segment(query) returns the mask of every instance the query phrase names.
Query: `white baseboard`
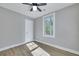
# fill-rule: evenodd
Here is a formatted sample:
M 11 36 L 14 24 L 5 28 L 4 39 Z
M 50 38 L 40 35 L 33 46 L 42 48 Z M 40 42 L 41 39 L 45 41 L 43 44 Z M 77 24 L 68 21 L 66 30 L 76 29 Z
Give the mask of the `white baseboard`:
M 0 47 L 0 51 L 3 51 L 14 47 L 25 44 L 26 43 L 28 42 L 23 42 L 21 43 L 15 44 L 7 47 L 1 48 Z
M 47 45 L 58 48 L 59 49 L 67 51 L 75 54 L 79 55 L 79 51 L 71 50 L 73 49 L 66 48 L 56 45 L 55 45 L 48 43 L 42 41 L 36 40 L 36 41 Z

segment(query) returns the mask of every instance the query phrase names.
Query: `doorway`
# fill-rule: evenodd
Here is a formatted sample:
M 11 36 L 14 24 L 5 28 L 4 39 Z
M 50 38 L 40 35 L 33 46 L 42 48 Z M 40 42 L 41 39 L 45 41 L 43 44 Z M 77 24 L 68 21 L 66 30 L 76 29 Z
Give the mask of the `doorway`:
M 34 21 L 27 19 L 25 21 L 25 41 L 28 42 L 33 41 L 33 22 Z

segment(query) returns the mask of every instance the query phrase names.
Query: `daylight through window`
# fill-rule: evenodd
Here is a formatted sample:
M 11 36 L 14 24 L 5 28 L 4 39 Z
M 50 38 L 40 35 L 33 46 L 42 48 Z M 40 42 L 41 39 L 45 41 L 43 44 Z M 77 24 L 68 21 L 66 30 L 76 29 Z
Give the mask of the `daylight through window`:
M 43 19 L 43 35 L 49 37 L 54 37 L 55 35 L 55 15 L 51 15 L 49 16 L 45 16 Z

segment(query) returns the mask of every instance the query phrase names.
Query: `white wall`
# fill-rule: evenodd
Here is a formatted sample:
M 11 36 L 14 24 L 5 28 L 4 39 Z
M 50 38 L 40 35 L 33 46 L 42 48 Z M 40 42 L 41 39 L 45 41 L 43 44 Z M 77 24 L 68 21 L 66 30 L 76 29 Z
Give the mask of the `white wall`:
M 34 23 L 35 27 L 35 40 L 41 41 L 49 43 L 53 45 L 53 44 L 56 45 L 66 48 L 74 50 L 79 51 L 79 4 L 75 4 L 75 5 L 65 8 L 61 10 L 54 12 L 56 13 L 55 18 L 56 16 L 55 23 L 55 38 L 53 38 L 43 37 L 43 26 L 42 28 L 43 24 L 42 20 L 43 22 L 43 18 L 41 17 L 35 20 L 35 25 Z M 51 14 L 53 14 L 52 12 Z
M 0 7 L 0 49 L 3 48 L 8 47 L 12 45 L 14 45 L 20 43 L 25 42 L 25 20 L 27 17 L 18 13 L 14 12 L 4 8 Z

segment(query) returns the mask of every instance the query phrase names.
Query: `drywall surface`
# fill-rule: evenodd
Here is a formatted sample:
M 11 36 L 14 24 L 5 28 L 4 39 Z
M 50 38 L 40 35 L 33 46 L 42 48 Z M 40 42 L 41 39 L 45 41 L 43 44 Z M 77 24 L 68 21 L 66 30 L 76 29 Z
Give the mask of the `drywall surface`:
M 35 27 L 34 25 L 35 29 L 35 32 L 34 30 L 35 34 L 35 40 L 41 41 L 56 45 L 66 48 L 74 50 L 79 51 L 79 4 L 75 4 L 75 5 L 65 8 L 61 10 L 55 12 L 55 38 L 45 37 L 43 37 L 43 17 L 41 17 L 35 20 L 35 25 L 34 23 Z M 52 12 L 51 14 L 53 14 Z
M 4 8 L 0 7 L 0 48 L 8 47 L 12 45 L 13 45 L 24 42 L 25 40 L 25 20 L 27 17 L 18 13 L 14 12 Z

